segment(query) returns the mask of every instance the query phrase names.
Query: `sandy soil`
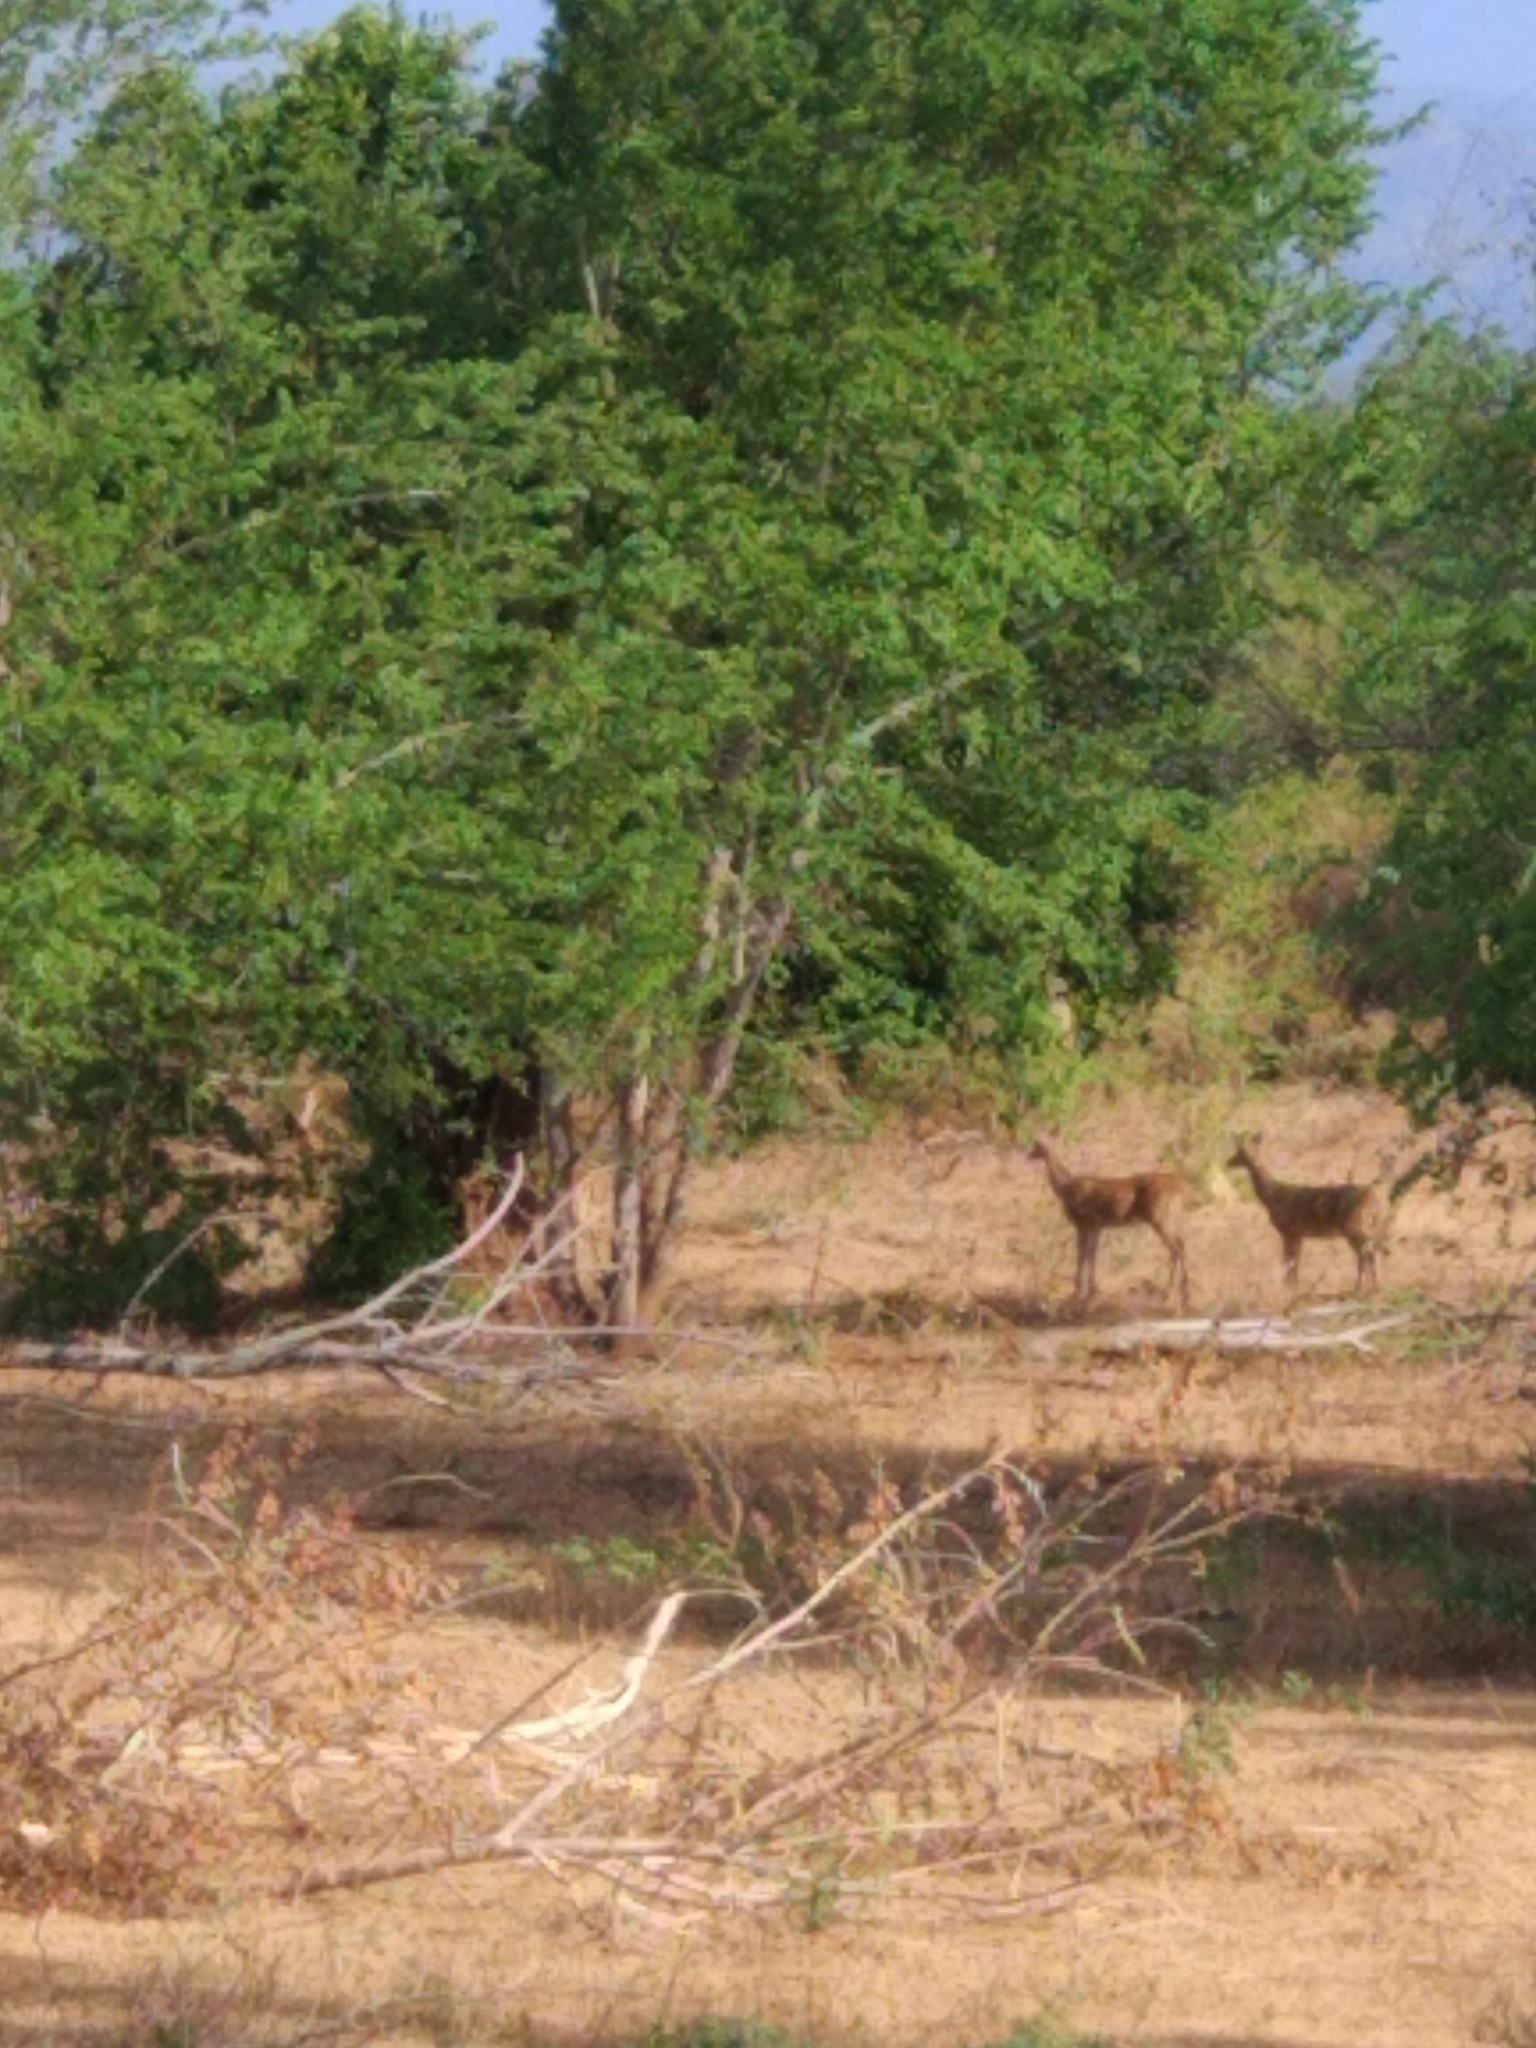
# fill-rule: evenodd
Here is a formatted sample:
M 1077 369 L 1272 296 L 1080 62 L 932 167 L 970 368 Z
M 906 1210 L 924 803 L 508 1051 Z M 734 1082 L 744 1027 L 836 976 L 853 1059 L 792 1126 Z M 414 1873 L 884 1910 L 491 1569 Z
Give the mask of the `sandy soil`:
M 612 2037 L 715 2013 L 754 2013 L 814 2037 L 902 2042 L 998 2040 L 1029 2015 L 1142 2042 L 1447 2048 L 1447 2043 L 1527 2039 L 1536 1984 L 1527 1937 L 1536 1908 L 1536 1695 L 1412 1688 L 1374 1697 L 1367 1710 L 1261 1709 L 1236 1730 L 1230 1830 L 1192 1857 L 1150 1856 L 1043 1917 L 988 1917 L 983 1901 L 872 1910 L 811 1935 L 787 1917 L 710 1919 L 666 1931 L 614 1908 L 599 1886 L 567 1888 L 483 1869 L 316 1901 L 242 1908 L 179 1923 L 105 1924 L 70 1915 L 0 1920 L 0 2041 L 85 2039 L 92 2016 L 121 2025 L 127 2013 L 191 2015 L 198 2040 L 250 2039 L 254 2013 L 280 2020 L 279 2040 L 345 2021 L 364 2039 L 494 2041 L 538 2035 Z M 1110 1741 L 1127 1708 L 1079 1708 L 1077 1740 Z
M 998 1891 L 879 1900 L 812 1933 L 793 1912 L 660 1924 L 616 1906 L 610 1890 L 491 1868 L 406 1880 L 377 1890 L 130 1924 L 66 1913 L 0 1917 L 0 2048 L 36 2041 L 225 2043 L 310 2038 L 439 2042 L 611 2038 L 709 2013 L 756 2014 L 827 2042 L 979 2044 L 1035 2016 L 1123 2041 L 1261 2048 L 1435 2048 L 1536 2039 L 1536 1661 L 1520 1638 L 1439 1610 L 1385 1571 L 1346 1600 L 1282 1537 L 1260 1541 L 1220 1669 L 1232 1761 L 1210 1829 L 1176 1851 L 1151 1843 L 1042 1913 L 993 1917 Z M 1107 1241 L 1100 1268 L 1106 1298 L 1085 1325 L 1062 1314 L 1072 1275 L 1072 1236 L 1024 1149 L 946 1134 L 839 1147 L 778 1145 L 704 1174 L 664 1310 L 675 1337 L 587 1383 L 572 1402 L 444 1415 L 373 1384 L 314 1379 L 210 1390 L 7 1374 L 0 1411 L 0 1661 L 7 1669 L 85 1629 L 145 1556 L 173 1445 L 192 1463 L 238 1418 L 281 1436 L 302 1415 L 316 1438 L 302 1485 L 361 1497 L 371 1544 L 471 1572 L 493 1553 L 515 1571 L 575 1534 L 650 1538 L 686 1523 L 690 1493 L 679 1433 L 718 1443 L 747 1477 L 783 1464 L 914 1474 L 1001 1446 L 1036 1461 L 1284 1464 L 1315 1497 L 1430 1502 L 1460 1527 L 1499 1522 L 1519 1500 L 1533 1430 L 1521 1325 L 1420 1324 L 1369 1353 L 1113 1359 L 1094 1349 L 1096 1328 L 1158 1307 L 1163 1257 L 1144 1232 Z M 1233 1314 L 1281 1305 L 1278 1247 L 1250 1192 L 1220 1168 L 1235 1104 L 1195 1101 L 1113 1105 L 1063 1141 L 1075 1165 L 1112 1171 L 1176 1160 L 1198 1181 L 1190 1258 L 1198 1307 Z M 610 1625 L 629 1605 L 546 1569 L 539 1597 L 463 1614 L 402 1645 L 448 1721 L 484 1727 L 589 1638 L 609 1676 L 629 1645 Z M 1536 1209 L 1524 1195 L 1532 1162 L 1511 1138 L 1508 1156 L 1449 1195 L 1415 1187 L 1398 1212 L 1386 1292 L 1466 1309 L 1512 1298 L 1536 1270 Z M 1292 1091 L 1267 1098 L 1256 1115 L 1277 1168 L 1298 1179 L 1364 1177 L 1410 1143 L 1397 1113 L 1373 1095 Z M 1158 1700 L 1041 1700 L 1035 1736 L 1107 1752 L 1175 1740 L 1202 1678 Z M 770 1672 L 750 1681 L 738 1711 L 792 1741 L 805 1681 Z M 1353 1266 L 1342 1246 L 1310 1246 L 1303 1271 L 1319 1296 L 1345 1293 Z M 683 1641 L 665 1652 L 674 1673 L 702 1652 Z

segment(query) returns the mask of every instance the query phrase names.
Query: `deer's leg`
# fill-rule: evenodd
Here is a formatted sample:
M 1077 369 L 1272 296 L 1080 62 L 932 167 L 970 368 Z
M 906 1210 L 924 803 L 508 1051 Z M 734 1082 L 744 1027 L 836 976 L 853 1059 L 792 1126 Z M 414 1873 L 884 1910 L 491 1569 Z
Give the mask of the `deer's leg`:
M 1185 1243 L 1182 1235 L 1177 1229 L 1153 1221 L 1151 1226 L 1171 1258 L 1168 1291 L 1170 1298 L 1176 1299 L 1182 1312 L 1187 1313 L 1189 1306 L 1189 1289 Z
M 1374 1243 L 1367 1238 L 1356 1243 L 1355 1247 L 1357 1259 L 1357 1285 L 1360 1293 L 1374 1292 L 1378 1283 L 1377 1252 Z
M 1284 1283 L 1287 1290 L 1294 1294 L 1299 1288 L 1299 1264 L 1302 1240 L 1298 1237 L 1285 1236 L 1282 1240 L 1283 1254 L 1283 1269 Z
M 1084 1307 L 1092 1300 L 1096 1289 L 1096 1258 L 1100 1233 L 1094 1228 L 1080 1228 L 1078 1235 L 1078 1261 L 1075 1299 Z

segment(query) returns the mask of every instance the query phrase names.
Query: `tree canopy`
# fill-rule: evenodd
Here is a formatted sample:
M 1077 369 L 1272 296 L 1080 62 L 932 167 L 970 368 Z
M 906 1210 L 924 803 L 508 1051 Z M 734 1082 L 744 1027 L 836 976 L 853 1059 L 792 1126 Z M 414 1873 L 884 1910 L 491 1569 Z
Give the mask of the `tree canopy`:
M 1363 226 L 1373 63 L 1348 0 L 562 0 L 540 66 L 480 87 L 460 39 L 364 8 L 212 99 L 193 56 L 131 68 L 47 182 L 47 233 L 17 198 L 0 311 L 0 520 L 9 608 L 0 781 L 0 1117 L 51 1194 L 50 1228 L 118 1241 L 169 1228 L 174 1140 L 233 1130 L 231 1077 L 312 1060 L 347 1076 L 364 1120 L 422 1152 L 499 1076 L 553 1123 L 574 1098 L 607 1107 L 617 1166 L 610 1312 L 627 1321 L 681 1201 L 689 1156 L 768 991 L 812 1003 L 833 1035 L 952 1029 L 1028 1051 L 1064 984 L 1089 1022 L 1155 981 L 1187 849 L 1218 789 L 1204 719 L 1232 647 L 1267 602 L 1254 564 L 1270 519 L 1281 399 L 1337 355 L 1354 314 L 1332 266 Z M 122 1 L 145 34 L 176 14 Z
M 1350 402 L 1317 420 L 1304 494 L 1311 513 L 1305 544 L 1349 586 L 1348 629 L 1340 652 L 1338 701 L 1343 742 L 1366 755 L 1396 790 L 1395 823 L 1352 924 L 1366 984 L 1391 1000 L 1403 1023 L 1393 1065 L 1400 1083 L 1428 1109 L 1453 1092 L 1476 1099 L 1501 1083 L 1536 1090 L 1536 670 L 1536 360 L 1495 336 L 1467 337 L 1444 323 L 1411 327 L 1365 375 Z

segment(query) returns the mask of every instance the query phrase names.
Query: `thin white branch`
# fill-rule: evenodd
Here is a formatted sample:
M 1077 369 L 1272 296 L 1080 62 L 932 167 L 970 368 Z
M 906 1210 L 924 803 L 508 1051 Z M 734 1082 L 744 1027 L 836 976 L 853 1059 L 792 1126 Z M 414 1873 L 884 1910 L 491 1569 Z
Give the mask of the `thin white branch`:
M 1349 1349 L 1373 1353 L 1372 1336 L 1414 1325 L 1419 1318 L 1412 1312 L 1397 1312 L 1357 1325 L 1326 1330 L 1308 1329 L 1287 1317 L 1230 1319 L 1210 1318 L 1140 1322 L 1083 1332 L 1088 1348 L 1123 1356 L 1148 1349 L 1161 1351 L 1282 1352 Z
M 639 1651 L 625 1662 L 618 1686 L 605 1692 L 591 1692 L 580 1704 L 535 1721 L 510 1723 L 496 1731 L 500 1740 L 514 1739 L 538 1747 L 558 1741 L 581 1743 L 621 1718 L 636 1702 L 656 1656 L 690 1595 L 686 1592 L 672 1592 L 658 1606 Z M 483 1735 L 467 1739 L 460 1755 L 482 1745 Z

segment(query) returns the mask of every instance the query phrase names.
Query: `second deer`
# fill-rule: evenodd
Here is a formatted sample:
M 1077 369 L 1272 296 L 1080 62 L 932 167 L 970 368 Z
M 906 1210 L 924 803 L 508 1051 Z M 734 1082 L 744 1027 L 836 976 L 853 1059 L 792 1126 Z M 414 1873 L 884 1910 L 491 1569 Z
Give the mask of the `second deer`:
M 1029 1157 L 1043 1162 L 1053 1191 L 1077 1234 L 1076 1300 L 1086 1307 L 1096 1293 L 1096 1259 L 1101 1236 L 1106 1229 L 1143 1225 L 1153 1231 L 1170 1255 L 1169 1292 L 1177 1294 L 1181 1309 L 1188 1311 L 1189 1291 L 1183 1224 L 1190 1186 L 1182 1174 L 1164 1169 L 1121 1176 L 1075 1175 L 1069 1172 L 1050 1144 L 1042 1138 L 1031 1147 Z
M 1386 1243 L 1391 1221 L 1390 1204 L 1383 1188 L 1375 1184 L 1302 1185 L 1278 1181 L 1267 1171 L 1258 1155 L 1258 1140 L 1240 1141 L 1227 1166 L 1248 1171 L 1255 1193 L 1282 1241 L 1284 1278 L 1293 1291 L 1299 1284 L 1299 1258 L 1305 1239 L 1339 1239 L 1349 1244 L 1357 1259 L 1357 1286 L 1362 1293 L 1375 1288 L 1378 1279 L 1377 1256 Z

